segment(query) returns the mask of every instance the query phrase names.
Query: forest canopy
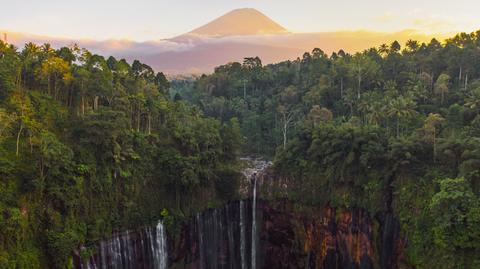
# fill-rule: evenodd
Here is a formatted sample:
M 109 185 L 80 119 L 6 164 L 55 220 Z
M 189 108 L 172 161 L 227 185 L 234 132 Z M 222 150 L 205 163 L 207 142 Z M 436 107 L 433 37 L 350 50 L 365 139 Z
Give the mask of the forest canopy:
M 363 207 L 374 217 L 379 218 L 387 211 L 398 216 L 406 241 L 406 263 L 417 268 L 478 268 L 480 244 L 480 32 L 459 34 L 443 43 L 434 39 L 427 44 L 411 40 L 404 45 L 394 42 L 353 54 L 341 50 L 330 55 L 317 48 L 296 60 L 266 65 L 257 57 L 247 57 L 242 63 L 234 62 L 216 68 L 214 72 L 194 79 L 169 81 L 165 75 L 138 61 L 132 62 L 93 54 L 76 46 L 55 49 L 48 45 L 26 44 L 22 50 L 0 41 L 0 268 L 69 268 L 72 251 L 82 246 L 83 256 L 88 257 L 95 242 L 116 232 L 149 224 L 163 217 L 167 223 L 238 197 L 239 155 L 259 155 L 274 159 L 274 173 L 288 179 L 287 197 L 303 207 L 331 205 L 342 208 Z
M 21 50 L 0 41 L 0 268 L 67 268 L 71 266 L 72 251 L 83 246 L 85 252 L 93 251 L 89 246 L 114 232 L 146 225 L 158 220 L 161 216 L 179 218 L 186 217 L 208 205 L 213 205 L 236 197 L 236 182 L 239 177 L 236 161 L 242 141 L 239 131 L 238 122 L 234 119 L 224 122 L 202 116 L 202 112 L 182 101 L 171 101 L 168 94 L 169 82 L 163 74 L 138 61 L 131 64 L 113 57 L 105 58 L 78 47 L 54 49 L 49 44 L 39 45 L 29 43 Z
M 410 40 L 403 46 L 396 41 L 353 54 L 341 50 L 328 55 L 317 47 L 296 60 L 264 65 L 258 57 L 245 58 L 243 63 L 233 62 L 216 68 L 214 74 L 204 75 L 193 81 L 172 81 L 172 93 L 197 105 L 205 115 L 227 122 L 232 118 L 238 119 L 248 152 L 274 157 L 276 173 L 289 179 L 289 198 L 306 206 L 331 204 L 340 207 L 365 207 L 374 217 L 386 212 L 392 212 L 399 217 L 407 243 L 406 253 L 409 265 L 419 268 L 479 268 L 480 217 L 480 31 L 471 34 L 461 33 L 443 42 L 433 39 L 428 44 Z

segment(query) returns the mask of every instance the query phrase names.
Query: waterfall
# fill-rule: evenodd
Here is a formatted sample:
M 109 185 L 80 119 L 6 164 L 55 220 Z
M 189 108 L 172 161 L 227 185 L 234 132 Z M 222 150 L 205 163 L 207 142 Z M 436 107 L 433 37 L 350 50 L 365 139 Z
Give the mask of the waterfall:
M 190 264 L 185 268 L 217 269 L 250 269 L 252 254 L 251 250 L 252 230 L 251 210 L 252 206 L 252 199 L 230 202 L 220 208 L 213 209 L 209 209 L 191 219 L 187 227 L 182 233 L 188 248 L 183 250 L 185 264 Z
M 245 245 L 245 228 L 244 205 L 244 201 L 240 201 L 240 247 L 241 265 L 241 269 L 247 269 L 246 264 L 246 260 L 245 262 L 246 256 L 245 258 L 246 255 L 245 250 L 246 252 Z
M 260 221 L 261 207 L 257 208 L 259 203 L 257 196 L 258 187 L 252 182 L 252 199 L 229 202 L 220 208 L 209 209 L 197 214 L 181 227 L 179 238 L 183 239 L 177 244 L 172 244 L 173 249 L 168 248 L 165 228 L 162 222 L 158 222 L 155 226 L 117 234 L 108 239 L 99 242 L 94 253 L 88 259 L 82 259 L 80 254 L 86 249 L 82 248 L 74 253 L 73 269 L 167 269 L 170 261 L 172 266 L 181 263 L 187 268 L 210 269 L 250 269 L 260 265 L 260 256 L 258 252 Z M 169 259 L 166 251 L 172 251 Z
M 256 182 L 257 180 L 254 174 L 253 187 L 253 191 L 252 212 L 252 237 L 251 244 L 252 242 L 251 251 L 251 269 L 255 269 L 256 267 L 256 237 L 257 239 L 256 232 L 257 228 L 256 219 Z
M 151 238 L 155 238 L 155 242 L 151 242 L 151 245 L 154 246 L 154 259 L 153 263 L 155 269 L 166 269 L 168 265 L 167 245 L 166 240 L 166 235 L 163 223 L 159 221 L 156 227 L 155 237 Z
M 82 261 L 79 255 L 74 260 L 73 269 L 132 269 L 136 268 L 155 269 L 164 269 L 168 268 L 167 242 L 165 229 L 163 224 L 160 220 L 155 227 L 146 228 L 136 231 L 129 231 L 115 235 L 109 239 L 101 241 L 98 245 L 98 252 L 94 254 L 86 261 Z

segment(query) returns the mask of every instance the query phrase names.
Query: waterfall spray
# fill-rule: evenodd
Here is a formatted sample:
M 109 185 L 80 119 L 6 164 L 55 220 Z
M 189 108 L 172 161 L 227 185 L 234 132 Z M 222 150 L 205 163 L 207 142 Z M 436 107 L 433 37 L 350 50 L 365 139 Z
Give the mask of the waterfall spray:
M 253 176 L 253 191 L 252 212 L 252 232 L 251 261 L 251 268 L 254 269 L 256 268 L 256 229 L 257 231 L 256 222 L 256 183 L 257 179 L 255 173 Z
M 163 223 L 159 222 L 156 227 L 156 249 L 154 257 L 154 261 L 155 267 L 157 269 L 167 269 L 168 263 L 167 245 L 166 240 L 166 235 Z
M 73 264 L 75 269 L 115 269 L 119 268 L 128 269 L 136 268 L 167 269 L 168 267 L 167 241 L 165 228 L 161 220 L 155 227 L 151 227 L 136 231 L 130 231 L 112 236 L 111 238 L 100 242 L 98 248 L 99 250 L 98 255 L 93 255 L 86 261 L 82 261 Z

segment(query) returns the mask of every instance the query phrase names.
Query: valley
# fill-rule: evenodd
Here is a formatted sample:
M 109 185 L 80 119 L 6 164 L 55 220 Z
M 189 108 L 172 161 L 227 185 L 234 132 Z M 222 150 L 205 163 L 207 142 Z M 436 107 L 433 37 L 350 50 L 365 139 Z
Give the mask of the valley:
M 456 27 L 469 30 L 464 20 L 470 19 L 476 3 L 430 3 L 348 3 L 348 8 L 340 11 L 340 3 L 300 1 L 271 3 L 256 1 L 253 8 L 237 8 L 238 4 L 210 1 L 211 5 L 185 0 L 172 2 L 146 1 L 136 4 L 112 0 L 57 4 L 47 0 L 41 5 L 33 2 L 19 13 L 17 1 L 3 4 L 8 10 L 0 19 L 0 26 L 25 27 L 39 34 L 23 34 L 10 31 L 0 41 L 0 269 L 247 269 L 423 269 L 480 268 L 480 31 L 456 31 Z M 117 31 L 128 31 L 132 36 L 152 39 L 115 39 L 51 38 L 43 33 L 71 32 L 124 37 Z M 289 29 L 282 24 L 315 29 L 335 29 L 330 32 L 302 32 Z M 163 22 L 162 31 L 171 30 L 169 37 L 158 39 L 157 22 Z M 443 31 L 398 30 L 411 25 Z M 278 22 L 258 10 L 269 10 Z M 457 14 L 445 20 L 435 14 Z M 355 28 L 358 24 L 371 26 L 368 31 Z M 319 15 L 322 23 L 334 28 L 320 28 Z

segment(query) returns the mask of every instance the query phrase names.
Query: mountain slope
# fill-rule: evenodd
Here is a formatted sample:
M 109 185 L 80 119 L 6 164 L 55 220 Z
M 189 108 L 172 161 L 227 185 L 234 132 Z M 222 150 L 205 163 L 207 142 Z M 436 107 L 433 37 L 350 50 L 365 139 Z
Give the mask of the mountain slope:
M 389 44 L 395 40 L 403 44 L 409 39 L 427 42 L 433 37 L 412 31 L 406 31 L 391 33 L 381 33 L 361 31 L 353 31 L 351 32 L 311 33 L 283 34 L 263 36 L 261 35 L 239 36 L 212 38 L 198 37 L 189 39 L 186 35 L 184 40 L 178 39 L 171 42 L 185 46 L 185 49 L 173 50 L 168 50 L 156 53 L 148 53 L 141 55 L 135 51 L 130 54 L 123 54 L 128 59 L 139 59 L 151 66 L 156 70 L 160 70 L 170 74 L 193 73 L 208 73 L 213 71 L 214 67 L 234 61 L 242 62 L 244 57 L 260 57 L 264 64 L 276 63 L 285 60 L 293 60 L 316 47 L 320 48 L 328 54 L 342 49 L 347 52 L 353 53 L 367 49 L 384 43 Z
M 249 8 L 242 9 L 235 9 L 205 25 L 195 29 L 188 34 L 193 34 L 205 36 L 221 36 L 244 35 L 273 34 L 287 33 L 288 31 L 280 25 L 272 20 L 262 13 L 255 9 Z
M 180 74 L 184 73 L 189 74 L 209 73 L 213 71 L 215 67 L 234 61 L 242 62 L 245 57 L 253 57 L 257 56 L 261 57 L 263 63 L 273 63 L 288 59 L 294 59 L 303 53 L 304 49 L 273 46 L 266 44 L 251 44 L 247 43 L 233 42 L 227 40 L 223 42 L 216 42 L 199 44 L 187 50 L 162 52 L 157 54 L 132 56 L 126 55 L 127 60 L 138 59 L 143 62 L 147 63 L 156 70 L 160 70 L 169 74 Z

